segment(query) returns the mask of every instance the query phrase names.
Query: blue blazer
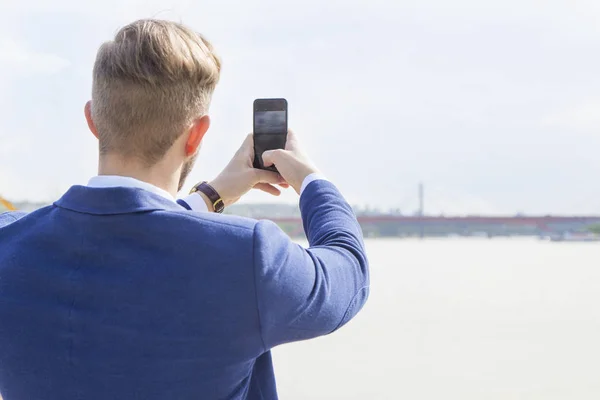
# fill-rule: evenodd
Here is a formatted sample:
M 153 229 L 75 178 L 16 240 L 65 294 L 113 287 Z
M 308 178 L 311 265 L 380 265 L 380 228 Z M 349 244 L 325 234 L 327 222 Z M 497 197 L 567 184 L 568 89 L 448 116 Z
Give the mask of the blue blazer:
M 219 399 L 277 399 L 270 349 L 278 345 L 329 334 L 348 322 L 362 307 L 368 296 L 369 272 L 361 231 L 353 212 L 333 184 L 321 180 L 310 183 L 300 198 L 303 223 L 311 248 L 305 249 L 291 241 L 274 223 L 230 216 L 194 212 L 148 191 L 135 188 L 94 188 L 74 186 L 55 204 L 29 214 L 9 213 L 0 215 L 0 392 L 4 400 Z

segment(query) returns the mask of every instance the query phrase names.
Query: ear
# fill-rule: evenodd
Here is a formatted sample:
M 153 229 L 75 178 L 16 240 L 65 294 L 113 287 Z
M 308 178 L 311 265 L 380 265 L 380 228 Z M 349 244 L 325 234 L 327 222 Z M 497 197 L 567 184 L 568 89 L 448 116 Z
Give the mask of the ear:
M 198 149 L 203 138 L 210 126 L 210 119 L 208 115 L 205 115 L 195 121 L 191 129 L 186 143 L 185 150 L 185 155 L 189 157 L 197 153 Z
M 96 128 L 92 118 L 91 105 L 91 101 L 88 101 L 85 105 L 84 112 L 87 123 L 90 130 L 96 138 L 99 138 L 99 136 Z

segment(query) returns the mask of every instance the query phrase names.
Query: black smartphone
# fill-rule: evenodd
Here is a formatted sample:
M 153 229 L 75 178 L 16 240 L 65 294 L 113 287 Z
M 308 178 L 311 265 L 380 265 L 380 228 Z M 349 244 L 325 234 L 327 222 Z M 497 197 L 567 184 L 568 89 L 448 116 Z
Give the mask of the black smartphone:
M 286 99 L 281 98 L 279 99 L 255 99 L 253 106 L 253 128 L 254 150 L 255 154 L 254 163 L 255 168 L 276 171 L 275 166 L 265 167 L 263 163 L 262 155 L 265 150 L 281 149 L 285 148 L 287 138 L 288 126 L 288 104 Z

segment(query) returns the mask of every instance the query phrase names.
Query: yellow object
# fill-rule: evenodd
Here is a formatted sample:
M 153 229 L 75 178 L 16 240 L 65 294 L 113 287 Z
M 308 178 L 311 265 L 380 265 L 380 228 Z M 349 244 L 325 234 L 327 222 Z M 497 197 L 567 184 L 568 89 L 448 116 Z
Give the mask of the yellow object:
M 9 211 L 13 211 L 17 209 L 9 202 L 1 197 L 0 198 L 0 208 L 2 208 L 2 207 Z

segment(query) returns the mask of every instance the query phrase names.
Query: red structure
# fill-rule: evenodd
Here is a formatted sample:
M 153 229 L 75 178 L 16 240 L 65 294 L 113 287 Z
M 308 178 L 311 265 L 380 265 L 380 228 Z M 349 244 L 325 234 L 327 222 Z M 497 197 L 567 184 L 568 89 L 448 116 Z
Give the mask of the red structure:
M 380 216 L 358 216 L 359 223 L 370 223 L 393 222 L 414 224 L 415 223 L 466 223 L 471 224 L 534 225 L 543 225 L 567 223 L 600 223 L 600 216 L 524 216 L 512 217 L 490 216 L 474 216 L 454 217 L 432 216 L 403 216 L 384 215 Z M 279 223 L 290 223 L 299 222 L 301 218 L 293 217 L 287 217 L 283 218 L 269 218 L 273 221 Z
M 460 217 L 380 215 L 376 216 L 359 216 L 358 220 L 366 236 L 445 236 L 455 234 L 462 235 L 485 234 L 489 236 L 538 235 L 553 234 L 586 230 L 591 225 L 600 224 L 600 216 L 518 216 L 512 217 L 490 216 L 466 216 Z M 286 217 L 284 218 L 270 218 L 290 234 L 295 236 L 302 234 L 302 223 L 299 217 Z

